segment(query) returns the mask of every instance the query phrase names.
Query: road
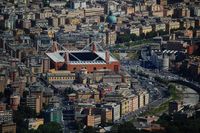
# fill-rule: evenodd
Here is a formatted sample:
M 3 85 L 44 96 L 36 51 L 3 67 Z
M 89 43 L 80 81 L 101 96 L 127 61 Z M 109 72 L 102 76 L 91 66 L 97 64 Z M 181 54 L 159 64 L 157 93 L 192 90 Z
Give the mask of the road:
M 146 106 L 142 107 L 144 108 L 139 108 L 139 109 L 133 112 L 131 112 L 123 116 L 118 120 L 113 123 L 116 123 L 117 124 L 125 122 L 130 121 L 135 118 L 139 116 L 141 114 L 146 112 L 151 108 L 157 107 L 161 105 L 163 103 L 169 100 L 169 98 L 162 98 L 157 100 L 156 100 L 150 103 Z
M 150 99 L 151 103 L 150 103 L 146 106 L 137 110 L 137 111 L 129 113 L 121 118 L 120 120 L 116 121 L 116 123 L 121 123 L 125 121 L 129 121 L 138 116 L 144 112 L 149 110 L 151 106 L 151 108 L 157 107 L 163 103 L 169 100 L 169 98 L 165 97 L 162 92 L 162 91 L 166 90 L 167 92 L 167 86 L 163 85 L 162 84 L 155 81 L 154 78 L 155 77 L 159 77 L 163 79 L 170 80 L 181 80 L 187 82 L 189 82 L 199 87 L 199 84 L 192 81 L 188 81 L 188 80 L 179 76 L 166 71 L 164 71 L 152 70 L 140 67 L 138 60 L 137 62 L 131 61 L 132 62 L 128 61 L 125 60 L 121 62 L 122 68 L 123 70 L 128 72 L 132 77 L 137 77 L 137 78 L 143 86 L 147 89 L 150 94 Z M 187 97 L 184 97 L 185 104 L 195 104 L 197 103 L 199 99 L 199 95 L 196 95 L 195 99 L 194 96 L 190 96 L 189 99 L 187 94 Z M 137 74 L 133 75 L 131 72 L 132 67 L 136 67 L 137 71 L 142 71 L 147 74 L 148 74 L 150 78 L 141 77 L 138 75 Z M 194 92 L 194 90 L 188 89 L 187 90 L 185 93 Z M 153 94 L 157 94 L 153 97 L 156 97 L 158 99 L 154 99 L 151 96 Z M 160 87 L 163 86 L 165 87 Z
M 124 61 L 121 63 L 122 69 L 122 70 L 127 71 L 131 76 L 132 77 L 136 77 L 144 89 L 145 88 L 150 94 L 150 103 L 142 108 L 140 108 L 137 110 L 133 112 L 131 112 L 123 116 L 117 121 L 114 122 L 117 124 L 122 123 L 126 121 L 130 121 L 131 120 L 143 113 L 148 111 L 149 109 L 160 106 L 163 103 L 169 100 L 169 98 L 164 96 L 163 94 L 163 90 L 167 90 L 167 86 L 165 87 L 160 86 L 160 83 L 157 83 L 154 79 L 142 77 L 136 74 L 133 74 L 129 71 L 131 71 L 131 66 L 136 65 L 140 66 L 139 65 L 138 62 L 128 62 Z

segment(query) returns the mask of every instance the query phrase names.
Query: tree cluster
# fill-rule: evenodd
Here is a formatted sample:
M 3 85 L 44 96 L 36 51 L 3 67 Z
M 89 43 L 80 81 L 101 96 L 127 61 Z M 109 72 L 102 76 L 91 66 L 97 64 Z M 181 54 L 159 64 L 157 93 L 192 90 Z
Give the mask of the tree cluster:
M 61 133 L 62 131 L 61 125 L 55 122 L 52 122 L 39 126 L 40 127 L 36 130 L 28 130 L 27 123 L 26 119 L 32 118 L 36 118 L 37 116 L 36 112 L 32 109 L 26 106 L 19 106 L 17 111 L 14 111 L 13 114 L 14 117 L 13 120 L 16 124 L 17 126 L 17 133 Z
M 168 133 L 199 133 L 200 131 L 200 117 L 198 116 L 193 117 L 186 119 L 182 117 L 174 118 L 166 114 L 164 114 L 159 118 L 158 123 L 165 127 L 165 132 Z
M 129 33 L 121 34 L 117 35 L 117 43 L 122 43 L 126 42 L 135 41 L 147 39 L 150 39 L 157 36 L 157 35 L 161 35 L 160 36 L 168 34 L 168 32 L 166 31 L 160 30 L 156 32 L 154 31 L 149 32 L 145 35 L 143 32 L 140 36 L 138 36 L 135 34 L 127 34 Z

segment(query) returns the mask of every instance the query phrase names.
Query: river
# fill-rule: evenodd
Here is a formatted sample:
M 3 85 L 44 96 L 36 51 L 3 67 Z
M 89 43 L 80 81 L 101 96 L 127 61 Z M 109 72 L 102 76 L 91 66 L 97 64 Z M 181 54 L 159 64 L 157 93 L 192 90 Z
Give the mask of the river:
M 186 86 L 181 85 L 177 85 L 177 89 L 181 91 L 182 91 L 183 95 L 183 105 L 189 105 L 193 106 L 197 104 L 198 104 L 199 100 L 199 96 L 197 92 L 194 90 Z

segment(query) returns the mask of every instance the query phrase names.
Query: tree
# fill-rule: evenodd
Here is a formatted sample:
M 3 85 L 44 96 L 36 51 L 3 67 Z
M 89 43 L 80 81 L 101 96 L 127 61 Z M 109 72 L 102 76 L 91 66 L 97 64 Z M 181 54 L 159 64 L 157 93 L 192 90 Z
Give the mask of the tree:
M 25 90 L 23 93 L 23 97 L 26 98 L 27 96 L 28 94 L 29 96 L 29 91 Z
M 194 29 L 191 25 L 188 29 L 189 30 L 193 30 Z
M 134 127 L 133 123 L 129 122 L 125 122 L 125 123 L 119 125 L 118 128 L 118 133 L 137 133 L 138 132 L 136 128 Z
M 166 128 L 166 132 L 169 133 L 181 133 L 178 128 L 179 127 L 174 126 L 170 126 Z
M 166 80 L 159 77 L 155 77 L 154 79 L 158 82 L 163 83 L 161 84 L 166 84 L 166 86 L 169 82 Z
M 160 30 L 156 32 L 160 33 L 159 34 L 159 36 L 161 36 L 169 33 L 166 31 Z
M 78 129 L 76 130 L 81 131 L 83 129 L 84 125 L 83 121 L 77 121 L 74 123 L 75 129 Z
M 93 127 L 90 126 L 86 127 L 83 131 L 83 133 L 97 133 L 97 129 Z
M 4 95 L 5 97 L 10 98 L 10 97 L 13 93 L 13 89 L 11 87 L 7 87 L 6 89 L 5 87 Z
M 67 95 L 73 93 L 75 93 L 75 90 L 73 88 L 69 87 L 67 87 L 66 89 L 65 87 L 64 94 Z
M 171 120 L 171 118 L 168 114 L 164 113 L 162 113 L 164 114 L 160 116 L 157 122 L 158 123 L 164 126 L 167 126 L 168 124 Z
M 125 43 L 125 45 L 126 47 L 130 48 L 131 44 L 132 43 L 129 42 Z
M 156 122 L 159 124 L 161 124 L 161 126 L 165 127 L 166 131 L 166 133 L 191 133 L 189 132 L 194 133 L 199 133 L 200 129 L 200 118 L 198 117 L 193 117 L 187 118 L 183 120 L 182 118 L 180 119 L 178 119 L 178 118 L 174 116 L 172 117 L 166 114 L 162 114 L 164 115 L 160 116 L 159 120 Z
M 4 93 L 0 92 L 0 98 L 1 100 L 4 96 Z
M 133 69 L 131 69 L 131 74 L 135 74 L 136 71 Z
M 142 34 L 138 37 L 141 38 L 139 40 L 145 39 L 145 34 L 144 33 L 140 33 Z
M 117 35 L 117 41 L 118 43 L 122 43 L 131 41 L 131 37 L 130 34 L 125 34 L 121 35 Z
M 157 34 L 157 33 L 153 31 L 149 32 L 146 34 L 146 39 L 152 38 L 158 35 Z
M 145 73 L 141 72 L 139 72 L 138 75 L 146 78 L 149 78 L 149 75 Z
M 39 133 L 62 133 L 62 128 L 60 124 L 56 122 L 50 122 L 50 123 L 42 125 L 39 126 L 37 130 L 38 130 Z
M 136 41 L 139 40 L 138 36 L 135 34 L 131 34 L 131 39 L 132 41 Z
M 17 125 L 17 132 L 20 133 L 24 133 L 26 130 L 26 122 L 23 120 L 30 118 L 34 118 L 36 117 L 36 113 L 35 110 L 32 109 L 26 106 L 19 106 L 17 111 L 14 111 L 13 114 L 13 120 Z

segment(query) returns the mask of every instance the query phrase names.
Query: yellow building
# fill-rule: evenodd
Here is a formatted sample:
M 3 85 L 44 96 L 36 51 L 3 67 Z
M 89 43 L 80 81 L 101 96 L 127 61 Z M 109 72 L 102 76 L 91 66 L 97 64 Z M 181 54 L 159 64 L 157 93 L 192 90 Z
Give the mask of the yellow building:
M 152 25 L 153 29 L 153 31 L 155 31 L 156 32 L 161 30 L 164 31 L 166 30 L 166 24 L 162 23 L 158 24 L 156 24 Z
M 42 73 L 42 65 L 34 64 L 30 64 L 31 72 L 34 74 Z
M 176 29 L 180 28 L 180 22 L 174 21 L 169 22 L 166 26 L 166 30 L 168 31 L 172 29 Z
M 54 36 L 54 32 L 55 34 L 54 30 L 50 29 L 48 31 L 48 36 L 51 38 L 55 37 Z
M 48 81 L 48 82 L 59 81 L 66 81 L 73 82 L 75 79 L 75 73 L 71 73 L 68 71 L 57 71 L 52 69 L 49 73 L 47 73 L 46 77 Z
M 140 35 L 140 28 L 135 27 L 131 27 L 129 30 L 131 31 L 129 32 L 130 34 L 134 34 L 138 36 Z
M 149 93 L 146 91 L 140 91 L 138 94 L 138 106 L 139 108 L 143 107 L 149 103 Z
M 115 31 L 110 32 L 109 30 L 106 34 L 106 43 L 109 45 L 114 45 L 117 39 L 117 35 Z
M 83 92 L 79 91 L 81 92 L 77 92 L 77 99 L 83 100 L 87 100 L 91 98 L 92 97 L 90 92 Z
M 94 99 L 95 101 L 99 101 L 100 100 L 99 97 L 99 93 L 97 92 L 92 92 L 90 91 L 86 92 L 80 91 L 78 92 L 77 93 L 77 99 L 81 100 L 79 99 L 83 100 Z
M 164 17 L 171 16 L 174 14 L 174 10 L 172 9 L 164 9 L 163 11 L 163 15 Z
M 158 12 L 163 10 L 163 6 L 161 5 L 156 4 L 152 4 L 150 7 L 150 10 L 154 12 Z
M 68 12 L 67 17 L 70 18 L 74 17 L 78 17 L 83 18 L 84 16 L 84 10 L 71 10 L 69 11 Z
M 85 17 L 96 16 L 103 16 L 104 14 L 104 8 L 99 8 L 101 7 L 97 8 L 90 8 L 84 9 L 84 15 Z
M 28 129 L 31 130 L 29 129 L 34 129 L 34 130 L 38 129 L 39 126 L 44 124 L 44 119 L 43 118 L 39 119 L 35 118 L 37 119 L 28 119 Z
M 164 13 L 163 15 L 163 11 L 153 11 L 152 14 L 152 16 L 161 17 L 163 17 Z
M 150 32 L 152 32 L 152 26 L 148 25 L 150 26 L 142 26 L 140 29 L 140 34 L 144 33 L 145 35 Z
M 76 25 L 80 24 L 81 20 L 77 18 L 68 18 L 67 20 L 67 24 Z
M 134 9 L 135 8 L 128 6 L 124 8 L 126 8 L 125 11 L 126 9 L 126 14 L 129 15 L 134 13 Z
M 128 99 L 124 99 L 120 101 L 120 105 L 121 107 L 120 109 L 121 111 L 120 110 L 121 114 L 120 115 L 122 116 L 128 113 L 129 113 L 129 100 Z

